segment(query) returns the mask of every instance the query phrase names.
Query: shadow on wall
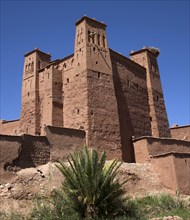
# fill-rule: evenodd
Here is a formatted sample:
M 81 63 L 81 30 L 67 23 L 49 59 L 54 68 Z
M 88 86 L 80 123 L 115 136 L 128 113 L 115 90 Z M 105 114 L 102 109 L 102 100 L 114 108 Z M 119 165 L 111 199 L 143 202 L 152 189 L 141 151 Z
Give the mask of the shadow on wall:
M 18 162 L 18 166 L 22 168 L 36 167 L 36 166 L 48 163 L 50 160 L 50 144 L 47 138 L 43 136 L 37 136 L 27 135 L 23 135 L 23 139 L 22 148 L 19 158 Z
M 117 102 L 118 114 L 119 118 L 120 130 L 122 154 L 122 158 L 124 162 L 135 162 L 134 150 L 132 141 L 132 137 L 134 134 L 133 128 L 128 107 L 124 93 L 124 90 L 118 70 L 116 64 L 115 66 L 113 60 L 112 63 L 113 75 L 113 79 L 114 85 L 116 98 Z

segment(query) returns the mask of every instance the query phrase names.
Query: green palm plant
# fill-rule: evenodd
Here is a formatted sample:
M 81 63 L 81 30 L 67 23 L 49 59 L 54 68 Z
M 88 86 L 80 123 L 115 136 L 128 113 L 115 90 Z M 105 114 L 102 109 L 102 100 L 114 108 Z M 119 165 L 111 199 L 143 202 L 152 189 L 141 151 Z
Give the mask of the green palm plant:
M 108 216 L 113 217 L 124 212 L 122 208 L 125 202 L 124 193 L 122 186 L 126 181 L 120 184 L 116 177 L 118 172 L 118 170 L 122 163 L 115 159 L 110 163 L 106 163 L 106 154 L 105 152 L 99 157 L 97 152 L 93 149 L 88 149 L 86 146 L 85 149 L 74 153 L 70 155 L 70 159 L 68 159 L 68 164 L 58 162 L 57 166 L 63 175 L 64 179 L 62 186 L 64 201 L 64 208 L 65 214 L 72 213 L 77 213 L 80 218 L 85 218 L 108 217 Z

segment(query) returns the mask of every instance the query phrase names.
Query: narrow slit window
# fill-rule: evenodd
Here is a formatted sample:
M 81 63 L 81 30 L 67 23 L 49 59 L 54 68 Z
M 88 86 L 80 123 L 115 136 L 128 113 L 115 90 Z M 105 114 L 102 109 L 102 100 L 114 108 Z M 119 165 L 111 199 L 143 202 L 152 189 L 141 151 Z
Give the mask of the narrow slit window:
M 97 34 L 97 42 L 99 46 L 100 44 L 100 34 Z
M 102 39 L 102 44 L 104 48 L 105 46 L 105 36 L 103 34 Z
M 90 37 L 91 33 L 92 32 L 88 31 L 88 42 L 90 42 Z

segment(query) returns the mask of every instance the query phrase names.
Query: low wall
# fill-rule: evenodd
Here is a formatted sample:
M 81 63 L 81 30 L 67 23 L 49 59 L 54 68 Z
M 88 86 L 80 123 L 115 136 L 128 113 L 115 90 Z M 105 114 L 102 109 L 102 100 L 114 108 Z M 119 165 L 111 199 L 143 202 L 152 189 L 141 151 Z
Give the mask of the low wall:
M 1 181 L 0 182 L 5 181 L 5 182 L 13 178 L 17 178 L 15 172 L 22 168 L 35 167 L 46 163 L 50 161 L 50 146 L 48 141 L 46 137 L 40 136 L 23 135 L 23 136 L 0 135 L 0 177 Z
M 81 149 L 81 147 L 85 145 L 85 131 L 81 130 L 71 129 L 67 128 L 63 128 L 48 126 L 46 127 L 45 128 L 46 136 L 50 144 L 51 148 L 50 147 L 51 159 L 52 161 L 61 160 L 66 160 L 70 153 L 79 149 Z
M 22 149 L 20 153 L 18 163 L 18 167 L 25 168 L 32 167 L 36 167 L 36 166 L 48 163 L 50 160 L 50 145 L 48 140 L 47 137 L 43 136 L 38 136 L 26 135 L 26 134 L 22 136 Z
M 164 186 L 174 191 L 178 191 L 181 193 L 190 195 L 190 141 L 184 141 L 172 139 L 168 139 L 148 137 L 143 137 L 138 139 L 134 140 L 134 147 L 136 162 L 139 163 L 149 163 L 153 164 L 154 169 L 158 174 Z
M 21 151 L 22 141 L 22 137 L 20 136 L 16 136 L 0 135 L 0 176 L 4 174 L 5 170 L 3 169 L 9 164 L 11 164 L 15 161 L 13 160 L 17 160 Z
M 0 120 L 0 134 L 11 135 L 15 135 L 19 134 L 20 121 L 19 119 L 17 120 L 8 121 L 4 120 Z
M 172 152 L 181 153 L 190 153 L 190 142 L 188 141 L 179 140 L 166 138 L 143 137 L 142 137 L 137 139 L 133 140 L 135 155 L 135 159 L 137 163 L 143 163 L 150 162 L 150 158 L 153 156 L 160 155 Z
M 186 126 L 181 126 L 179 127 L 177 126 L 170 129 L 171 133 L 171 137 L 175 139 L 184 140 L 190 141 L 190 125 Z
M 0 135 L 0 176 L 4 176 L 10 174 L 9 176 L 19 169 L 21 168 L 36 167 L 36 166 L 48 163 L 51 160 L 66 160 L 70 152 L 74 151 L 81 148 L 85 143 L 85 132 L 81 130 L 62 128 L 48 126 L 45 128 L 46 132 L 46 136 L 34 136 L 25 134 L 21 136 Z M 5 171 L 12 171 L 10 173 Z

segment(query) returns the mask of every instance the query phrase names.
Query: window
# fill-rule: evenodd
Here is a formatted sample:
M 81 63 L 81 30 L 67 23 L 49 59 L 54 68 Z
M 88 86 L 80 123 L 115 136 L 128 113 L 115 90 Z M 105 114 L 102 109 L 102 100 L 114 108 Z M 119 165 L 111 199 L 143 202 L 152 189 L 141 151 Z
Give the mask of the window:
M 88 42 L 90 42 L 90 36 L 91 32 L 89 30 L 88 32 Z
M 105 36 L 103 34 L 102 39 L 102 44 L 104 48 L 105 46 Z
M 100 34 L 97 34 L 97 44 L 100 45 Z

